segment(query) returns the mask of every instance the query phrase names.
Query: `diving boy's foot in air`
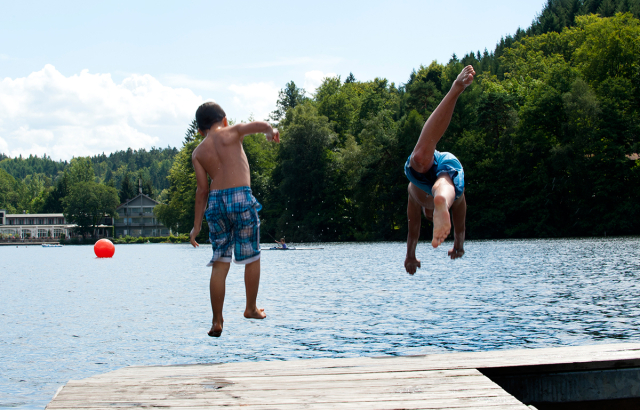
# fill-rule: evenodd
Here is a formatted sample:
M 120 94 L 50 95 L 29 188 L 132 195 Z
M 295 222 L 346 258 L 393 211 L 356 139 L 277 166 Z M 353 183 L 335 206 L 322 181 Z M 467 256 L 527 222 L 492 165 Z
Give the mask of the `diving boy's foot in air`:
M 469 65 L 465 67 L 457 77 L 452 86 L 452 90 L 455 87 L 463 87 L 459 91 L 460 93 L 470 85 L 473 81 L 475 74 L 473 67 Z
M 432 244 L 433 248 L 436 248 L 446 240 L 451 230 L 450 215 L 447 202 L 445 197 L 439 195 L 434 198 L 433 225 L 433 233 Z

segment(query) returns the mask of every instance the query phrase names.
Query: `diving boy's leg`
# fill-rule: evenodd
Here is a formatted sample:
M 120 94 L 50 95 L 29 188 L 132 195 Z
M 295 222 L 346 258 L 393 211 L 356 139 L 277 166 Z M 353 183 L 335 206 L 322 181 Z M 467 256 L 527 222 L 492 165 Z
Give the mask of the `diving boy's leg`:
M 419 238 L 421 223 L 421 204 L 413 195 L 419 194 L 419 192 L 414 193 L 413 191 L 420 190 L 413 183 L 409 183 L 408 190 L 408 199 L 407 214 L 408 226 L 407 247 L 407 251 L 404 265 L 407 272 L 412 275 L 415 274 L 416 270 L 421 267 L 421 261 L 417 259 L 415 253 Z M 422 191 L 422 197 L 426 196 Z
M 429 117 L 423 128 L 418 141 L 413 151 L 410 164 L 411 168 L 420 173 L 425 173 L 430 169 L 433 163 L 434 152 L 437 144 L 445 132 L 449 125 L 457 99 L 467 86 L 472 83 L 475 72 L 472 66 L 468 66 L 463 69 L 454 82 L 450 90 L 440 103 L 436 109 Z
M 225 287 L 226 279 L 231 263 L 225 262 L 215 261 L 212 267 L 212 273 L 210 281 L 210 295 L 213 314 L 212 327 L 208 334 L 209 336 L 218 337 L 221 335 L 223 327 L 223 307 L 225 295 Z
M 432 245 L 435 249 L 447 238 L 451 230 L 451 226 L 449 210 L 455 202 L 455 190 L 453 182 L 448 174 L 442 173 L 437 179 L 432 188 L 434 200 L 433 223 L 433 234 Z
M 263 309 L 259 309 L 257 306 L 257 299 L 260 277 L 260 259 L 245 265 L 245 277 L 246 299 L 246 308 L 244 314 L 245 318 L 263 319 L 267 316 Z
M 464 256 L 464 246 L 466 227 L 465 228 L 466 218 L 466 203 L 465 194 L 463 193 L 459 199 L 455 200 L 450 210 L 454 226 L 454 241 L 453 248 L 447 252 L 451 259 L 455 259 Z

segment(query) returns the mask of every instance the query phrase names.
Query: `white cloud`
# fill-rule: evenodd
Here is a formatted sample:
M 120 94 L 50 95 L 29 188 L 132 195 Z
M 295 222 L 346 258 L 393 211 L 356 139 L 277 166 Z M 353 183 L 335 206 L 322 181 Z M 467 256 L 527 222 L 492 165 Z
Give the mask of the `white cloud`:
M 321 71 L 316 70 L 310 71 L 305 73 L 305 79 L 303 88 L 310 94 L 314 94 L 317 87 L 320 86 L 323 80 L 328 77 L 335 77 L 338 75 L 334 73 L 324 73 Z
M 272 82 L 261 82 L 242 85 L 233 84 L 227 88 L 234 93 L 233 102 L 235 109 L 246 112 L 247 111 L 253 114 L 254 119 L 259 120 L 265 120 L 274 109 L 278 98 L 278 93 L 280 89 Z M 228 118 L 235 118 L 233 113 L 225 108 Z
M 202 99 L 187 88 L 173 88 L 162 84 L 150 75 L 129 75 L 119 84 L 115 83 L 110 74 L 92 74 L 84 69 L 80 74 L 66 77 L 49 64 L 41 70 L 23 78 L 0 80 L 0 150 L 10 156 L 34 154 L 41 155 L 45 153 L 55 159 L 68 159 L 74 156 L 91 155 L 103 152 L 107 153 L 131 147 L 135 149 L 156 146 L 176 146 L 182 141 L 183 135 Z
M 5 140 L 1 137 L 0 138 L 0 152 L 7 152 L 8 150 L 8 145 Z

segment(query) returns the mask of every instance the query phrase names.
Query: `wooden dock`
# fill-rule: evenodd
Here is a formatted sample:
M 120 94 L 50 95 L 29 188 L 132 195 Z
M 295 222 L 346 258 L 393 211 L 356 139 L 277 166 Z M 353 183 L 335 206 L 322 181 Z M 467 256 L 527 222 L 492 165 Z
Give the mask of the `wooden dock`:
M 502 369 L 527 369 L 530 374 L 541 368 L 554 374 L 579 374 L 606 369 L 640 369 L 640 344 L 624 344 L 465 353 L 434 354 L 402 357 L 327 359 L 163 366 L 133 366 L 77 381 L 70 381 L 59 391 L 46 409 L 129 409 L 133 408 L 208 409 L 239 407 L 255 410 L 288 409 L 454 409 L 528 410 L 532 408 L 510 394 L 489 378 L 486 373 L 500 373 Z

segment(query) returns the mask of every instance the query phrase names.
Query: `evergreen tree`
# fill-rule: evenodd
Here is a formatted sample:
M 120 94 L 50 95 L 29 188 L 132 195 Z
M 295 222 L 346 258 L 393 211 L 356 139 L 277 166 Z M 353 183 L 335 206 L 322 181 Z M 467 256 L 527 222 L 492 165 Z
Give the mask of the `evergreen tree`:
M 278 99 L 276 105 L 276 109 L 270 114 L 270 119 L 277 122 L 281 120 L 286 114 L 287 110 L 291 109 L 304 102 L 307 98 L 305 95 L 306 91 L 302 88 L 298 88 L 292 80 L 291 82 L 287 83 L 284 89 L 280 90 Z
M 120 189 L 119 194 L 120 203 L 123 203 L 130 199 L 134 198 L 137 194 L 136 185 L 131 179 L 128 173 L 124 175 L 122 180 Z
M 42 208 L 43 213 L 63 213 L 63 204 L 62 200 L 69 194 L 69 177 L 66 171 L 56 182 L 54 187 L 48 194 L 45 199 L 44 204 Z
M 355 77 L 351 71 L 349 75 L 345 80 L 344 83 L 346 84 L 355 83 L 356 81 Z
M 184 145 L 188 143 L 193 141 L 198 133 L 198 129 L 196 119 L 194 118 L 190 124 L 186 132 L 185 131 L 185 136 L 183 144 Z

